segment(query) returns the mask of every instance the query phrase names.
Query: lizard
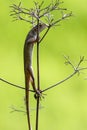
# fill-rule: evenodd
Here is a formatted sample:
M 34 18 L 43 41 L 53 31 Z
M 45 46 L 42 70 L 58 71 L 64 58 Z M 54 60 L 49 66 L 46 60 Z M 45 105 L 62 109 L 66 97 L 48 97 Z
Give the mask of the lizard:
M 35 81 L 32 65 L 32 56 L 34 44 L 39 40 L 38 36 L 38 32 L 39 33 L 44 30 L 47 26 L 47 25 L 43 23 L 39 23 L 39 24 L 33 27 L 29 32 L 25 40 L 24 49 L 24 66 L 25 80 L 25 99 L 26 109 L 27 117 L 28 125 L 28 129 L 31 130 L 30 117 L 29 98 L 29 94 L 30 82 L 32 85 L 33 89 L 35 92 L 35 93 L 39 95 L 40 94 L 39 89 L 38 91 L 35 85 Z

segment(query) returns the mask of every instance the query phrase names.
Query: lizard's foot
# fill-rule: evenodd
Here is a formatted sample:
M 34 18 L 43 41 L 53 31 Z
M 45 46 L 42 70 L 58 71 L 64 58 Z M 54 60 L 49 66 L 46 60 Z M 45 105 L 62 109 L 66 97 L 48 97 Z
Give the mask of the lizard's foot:
M 39 96 L 39 98 L 43 97 L 44 98 L 42 95 L 42 91 L 40 90 L 36 90 L 36 94 L 35 92 L 34 96 L 36 100 Z
M 37 89 L 36 90 L 36 94 L 40 96 L 42 91 Z

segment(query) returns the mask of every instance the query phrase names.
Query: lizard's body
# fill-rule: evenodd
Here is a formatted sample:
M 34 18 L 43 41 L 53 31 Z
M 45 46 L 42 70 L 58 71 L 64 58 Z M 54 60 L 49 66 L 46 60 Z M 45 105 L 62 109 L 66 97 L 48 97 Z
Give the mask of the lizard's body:
M 34 76 L 33 72 L 32 63 L 32 54 L 35 41 L 36 43 L 38 39 L 37 38 L 37 27 L 38 29 L 39 34 L 41 31 L 47 27 L 45 24 L 39 23 L 39 25 L 37 25 L 31 29 L 26 38 L 24 48 L 24 65 L 25 79 L 25 97 L 26 107 L 27 117 L 29 130 L 31 130 L 30 120 L 30 116 L 29 103 L 29 93 L 28 89 L 29 91 L 30 82 L 31 82 L 33 89 L 37 94 L 41 93 L 36 89 Z

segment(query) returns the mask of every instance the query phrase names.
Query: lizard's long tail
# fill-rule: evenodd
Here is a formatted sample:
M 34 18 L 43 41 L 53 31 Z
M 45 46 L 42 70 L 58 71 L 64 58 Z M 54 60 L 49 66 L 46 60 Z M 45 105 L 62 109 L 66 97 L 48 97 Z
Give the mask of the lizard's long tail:
M 26 108 L 27 115 L 28 127 L 29 130 L 33 130 L 31 128 L 30 117 L 30 113 L 29 100 L 29 90 L 28 92 L 29 88 L 29 77 L 27 78 L 26 76 L 25 81 L 25 88 L 26 86 L 25 92 L 25 96 Z

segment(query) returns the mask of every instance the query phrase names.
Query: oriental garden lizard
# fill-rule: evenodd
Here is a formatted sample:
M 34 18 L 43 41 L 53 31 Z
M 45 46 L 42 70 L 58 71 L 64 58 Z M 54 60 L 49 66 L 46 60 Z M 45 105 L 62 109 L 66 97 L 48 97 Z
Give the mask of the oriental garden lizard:
M 35 85 L 35 80 L 33 72 L 32 63 L 32 56 L 34 44 L 39 40 L 38 35 L 40 32 L 44 30 L 47 26 L 47 25 L 43 23 L 39 23 L 39 24 L 33 27 L 29 32 L 25 40 L 24 49 L 24 66 L 25 80 L 25 97 L 26 109 L 27 115 L 28 125 L 28 129 L 31 130 L 30 118 L 30 114 L 29 99 L 29 94 L 30 82 L 32 85 L 33 89 L 35 92 L 35 93 L 39 95 L 40 93 L 39 89 L 38 91 Z

